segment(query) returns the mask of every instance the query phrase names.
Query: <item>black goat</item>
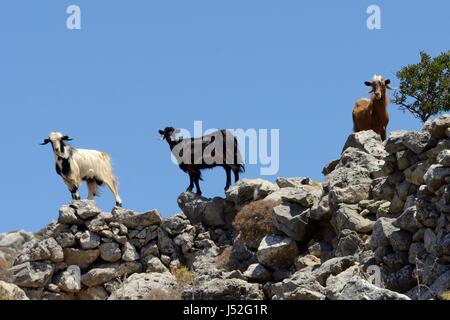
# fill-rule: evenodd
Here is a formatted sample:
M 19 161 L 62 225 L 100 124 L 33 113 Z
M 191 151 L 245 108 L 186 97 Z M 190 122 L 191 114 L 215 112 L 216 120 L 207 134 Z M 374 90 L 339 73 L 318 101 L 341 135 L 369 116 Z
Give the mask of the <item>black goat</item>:
M 167 127 L 163 130 L 158 130 L 161 137 L 168 142 L 169 146 L 179 165 L 180 169 L 187 173 L 190 179 L 190 183 L 186 191 L 192 192 L 195 183 L 198 196 L 202 194 L 199 184 L 199 180 L 202 180 L 201 174 L 201 170 L 220 166 L 224 168 L 226 172 L 226 181 L 225 192 L 231 186 L 231 171 L 233 171 L 236 183 L 239 179 L 239 174 L 245 171 L 238 145 L 236 137 L 231 133 L 225 130 L 220 130 L 198 138 L 183 139 L 182 137 L 177 137 L 178 130 L 171 127 Z

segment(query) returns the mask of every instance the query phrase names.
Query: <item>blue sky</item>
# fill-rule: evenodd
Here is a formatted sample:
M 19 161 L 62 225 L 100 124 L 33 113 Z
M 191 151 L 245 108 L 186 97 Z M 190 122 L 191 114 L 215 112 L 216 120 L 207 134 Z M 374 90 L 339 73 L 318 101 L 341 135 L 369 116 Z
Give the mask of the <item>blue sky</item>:
M 391 78 L 396 86 L 395 72 L 404 65 L 417 62 L 419 50 L 424 50 L 433 55 L 449 49 L 448 44 L 450 3 L 446 1 L 326 1 L 208 0 L 60 1 L 2 0 L 0 4 L 0 133 L 3 143 L 0 161 L 1 185 L 0 232 L 18 229 L 38 230 L 57 217 L 59 207 L 71 199 L 60 177 L 56 175 L 50 146 L 42 147 L 38 144 L 52 131 L 60 131 L 74 138 L 72 146 L 109 151 L 111 155 L 125 207 L 143 211 L 157 207 L 165 217 L 179 212 L 175 199 L 187 186 L 189 177 L 171 163 L 168 145 L 157 139 L 157 130 L 169 126 L 193 129 L 194 120 L 202 120 L 205 128 L 280 128 L 280 169 L 277 176 L 308 176 L 322 181 L 321 169 L 327 162 L 338 157 L 347 136 L 352 130 L 351 110 L 356 99 L 368 95 L 363 82 L 377 73 Z M 203 190 L 205 196 L 222 196 L 226 176 L 222 168 L 204 173 Z M 391 104 L 389 131 L 401 129 L 417 130 L 422 126 L 420 122 Z M 71 4 L 79 5 L 82 13 L 82 30 L 66 29 L 66 8 Z M 368 30 L 366 9 L 371 3 L 381 6 L 382 30 Z M 113 198 L 107 189 L 97 201 L 105 212 L 112 208 Z M 259 165 L 250 165 L 243 178 L 259 177 Z M 276 176 L 262 177 L 274 181 Z

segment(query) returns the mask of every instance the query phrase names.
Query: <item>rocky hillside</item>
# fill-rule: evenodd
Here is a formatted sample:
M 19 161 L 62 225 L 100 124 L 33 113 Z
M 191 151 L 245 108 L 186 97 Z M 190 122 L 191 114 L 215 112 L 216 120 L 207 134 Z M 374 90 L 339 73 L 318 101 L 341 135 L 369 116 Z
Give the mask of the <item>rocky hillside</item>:
M 385 143 L 372 131 L 350 134 L 339 159 L 331 162 L 322 170 L 325 176 L 323 184 L 304 178 L 278 178 L 275 184 L 261 179 L 240 181 L 229 190 L 224 198 L 207 199 L 191 193 L 182 193 L 177 200 L 182 212 L 164 220 L 157 210 L 142 213 L 116 208 L 110 213 L 101 212 L 92 201 L 74 201 L 60 209 L 59 218 L 37 234 L 18 232 L 0 235 L 0 284 L 0 299 L 281 299 L 315 300 L 374 299 L 449 299 L 450 273 L 450 115 L 446 115 L 426 124 L 420 132 L 404 131 L 393 132 Z

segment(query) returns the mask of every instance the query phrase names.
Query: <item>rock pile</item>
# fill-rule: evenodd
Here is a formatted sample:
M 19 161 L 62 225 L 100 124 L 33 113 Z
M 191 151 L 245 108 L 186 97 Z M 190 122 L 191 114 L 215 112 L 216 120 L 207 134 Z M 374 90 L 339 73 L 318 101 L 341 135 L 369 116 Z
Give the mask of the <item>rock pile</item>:
M 389 300 L 424 299 L 441 299 L 448 295 L 450 283 L 450 117 L 446 115 L 426 124 L 420 132 L 404 131 L 393 132 L 384 144 L 372 130 L 351 134 L 345 144 L 340 158 L 329 163 L 323 170 L 325 177 L 323 184 L 307 178 L 278 178 L 275 183 L 259 179 L 242 179 L 228 190 L 225 197 L 209 199 L 187 192 L 179 195 L 178 204 L 182 212 L 164 220 L 156 209 L 140 214 L 127 209 L 116 208 L 110 213 L 101 212 L 92 201 L 73 201 L 60 209 L 58 221 L 53 222 L 36 235 L 20 232 L 0 235 L 0 288 L 0 299 L 274 299 L 322 300 L 375 299 Z

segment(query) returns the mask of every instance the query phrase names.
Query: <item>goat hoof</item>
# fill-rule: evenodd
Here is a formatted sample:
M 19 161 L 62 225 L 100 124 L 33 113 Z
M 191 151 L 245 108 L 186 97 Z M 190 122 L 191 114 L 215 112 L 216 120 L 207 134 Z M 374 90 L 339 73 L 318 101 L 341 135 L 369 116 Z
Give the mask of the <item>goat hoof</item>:
M 122 207 L 122 203 L 116 202 L 116 207 L 120 207 L 118 208 Z

